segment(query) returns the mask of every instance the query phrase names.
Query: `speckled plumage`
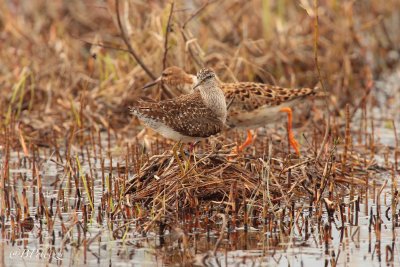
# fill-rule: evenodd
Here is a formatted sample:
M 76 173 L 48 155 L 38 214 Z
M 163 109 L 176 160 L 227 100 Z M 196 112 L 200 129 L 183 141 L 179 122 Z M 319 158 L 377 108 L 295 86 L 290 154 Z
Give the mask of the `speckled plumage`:
M 228 110 L 227 125 L 231 127 L 255 127 L 264 125 L 270 122 L 276 121 L 280 117 L 279 112 L 282 107 L 292 107 L 298 101 L 304 97 L 315 93 L 315 89 L 309 88 L 300 88 L 296 89 L 286 88 L 264 84 L 251 82 L 240 82 L 238 83 L 221 83 L 220 86 L 226 98 L 227 103 L 232 103 Z M 196 76 L 188 74 L 178 67 L 169 67 L 163 71 L 163 75 L 158 79 L 168 86 L 175 87 L 187 94 L 193 92 L 193 86 L 197 81 Z
M 264 125 L 267 123 L 276 121 L 280 116 L 280 109 L 283 107 L 292 107 L 304 97 L 313 94 L 316 90 L 309 88 L 300 88 L 292 89 L 251 82 L 242 82 L 238 83 L 225 83 L 221 84 L 221 88 L 224 92 L 226 99 L 230 99 L 232 104 L 228 112 L 227 124 L 232 127 L 255 127 Z
M 197 86 L 198 90 L 191 94 L 183 95 L 174 99 L 151 103 L 153 102 L 136 101 L 130 111 L 147 125 L 166 137 L 177 141 L 188 142 L 196 141 L 219 133 L 223 128 L 226 118 L 226 107 L 225 98 L 221 90 L 213 72 L 207 69 L 204 69 L 199 72 L 197 77 L 200 82 Z

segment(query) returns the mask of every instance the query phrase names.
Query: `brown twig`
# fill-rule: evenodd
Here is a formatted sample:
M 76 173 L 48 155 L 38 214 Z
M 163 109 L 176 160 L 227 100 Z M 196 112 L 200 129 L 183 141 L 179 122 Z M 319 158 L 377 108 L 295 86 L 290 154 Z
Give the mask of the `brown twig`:
M 166 63 L 168 50 L 169 49 L 168 44 L 168 39 L 169 33 L 171 29 L 171 25 L 170 25 L 173 12 L 174 8 L 174 1 L 172 1 L 170 9 L 170 11 L 166 28 L 165 40 L 164 45 L 163 65 L 163 71 L 166 67 Z
M 392 124 L 394 133 L 395 142 L 394 159 L 395 169 L 397 172 L 398 168 L 398 153 L 399 141 L 398 141 L 396 125 L 394 120 L 392 120 Z
M 350 108 L 348 103 L 346 106 L 345 112 L 346 116 L 345 133 L 345 143 L 343 155 L 342 167 L 342 171 L 344 171 L 346 164 L 348 151 L 349 151 L 350 142 L 351 138 L 350 133 L 350 123 L 351 119 L 350 116 L 350 112 L 349 110 Z
M 314 0 L 315 19 L 314 24 L 314 55 L 315 65 L 317 69 L 318 77 L 320 83 L 323 90 L 324 90 L 325 96 L 325 101 L 326 111 L 325 109 L 326 117 L 326 124 L 324 137 L 319 150 L 315 159 L 316 163 L 317 162 L 324 149 L 324 147 L 327 142 L 329 134 L 330 128 L 330 114 L 328 97 L 329 97 L 327 90 L 322 80 L 321 73 L 319 65 L 318 56 L 318 39 L 319 35 L 318 20 L 318 0 Z
M 220 234 L 219 232 L 219 237 L 215 245 L 213 252 L 214 257 L 216 256 L 216 252 L 219 247 L 224 235 L 224 231 L 227 226 L 227 220 L 225 214 L 220 213 L 216 215 L 220 217 L 221 217 L 223 221 L 221 227 Z
M 117 19 L 118 24 L 121 34 L 121 36 L 128 49 L 129 52 L 150 78 L 154 80 L 156 79 L 156 77 L 149 69 L 140 58 L 131 45 L 124 30 L 121 19 L 119 9 L 119 0 L 115 0 L 115 4 Z
M 75 36 L 71 36 L 76 39 L 90 45 L 94 46 L 98 46 L 106 49 L 111 49 L 120 51 L 129 52 L 129 53 L 131 52 L 127 49 L 117 47 L 108 45 L 106 45 L 99 43 L 95 43 L 81 39 Z
M 189 22 L 194 18 L 200 14 L 207 6 L 213 3 L 219 1 L 217 0 L 209 1 L 209 0 L 206 2 L 198 9 L 183 23 L 182 28 L 184 29 Z
M 203 11 L 204 11 L 206 7 L 218 1 L 219 0 L 215 0 L 211 1 L 209 0 L 206 2 L 198 9 L 182 24 L 181 29 L 182 36 L 187 45 L 188 49 L 190 55 L 198 66 L 203 67 L 204 65 L 201 59 L 197 58 L 196 56 L 196 52 L 188 45 L 189 39 L 187 36 L 187 33 L 184 31 L 186 30 L 185 28 L 190 21 L 196 17 Z
M 147 67 L 137 54 L 131 45 L 129 41 L 123 28 L 119 10 L 119 0 L 115 0 L 116 9 L 118 25 L 120 29 L 121 35 L 121 36 L 127 47 L 129 52 L 134 58 L 136 61 L 143 69 L 150 78 L 154 80 L 158 78 L 147 68 Z M 164 92 L 167 96 L 167 97 L 172 98 L 173 94 L 163 85 L 161 85 L 161 87 Z
M 362 98 L 354 108 L 351 115 L 351 119 L 353 118 L 357 111 L 365 102 L 374 87 L 374 82 L 372 76 L 372 72 L 369 66 L 367 66 L 366 72 L 367 70 L 366 76 L 367 74 L 366 90 L 364 95 Z
M 203 67 L 204 65 L 201 59 L 197 58 L 196 55 L 197 53 L 192 48 L 189 44 L 190 41 L 189 40 L 187 36 L 184 28 L 181 28 L 181 30 L 182 36 L 185 42 L 190 55 L 198 66 Z

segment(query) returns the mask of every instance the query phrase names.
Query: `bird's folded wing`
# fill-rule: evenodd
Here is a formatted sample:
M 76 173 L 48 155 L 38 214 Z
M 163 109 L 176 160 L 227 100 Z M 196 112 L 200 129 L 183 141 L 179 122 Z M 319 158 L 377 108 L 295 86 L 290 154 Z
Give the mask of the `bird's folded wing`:
M 184 135 L 194 137 L 208 137 L 222 131 L 223 124 L 208 107 L 203 104 L 199 91 L 191 94 L 182 96 L 171 100 L 162 101 L 157 103 L 152 103 L 140 101 L 137 101 L 132 108 L 132 112 L 139 117 L 146 118 L 160 122 L 172 129 Z

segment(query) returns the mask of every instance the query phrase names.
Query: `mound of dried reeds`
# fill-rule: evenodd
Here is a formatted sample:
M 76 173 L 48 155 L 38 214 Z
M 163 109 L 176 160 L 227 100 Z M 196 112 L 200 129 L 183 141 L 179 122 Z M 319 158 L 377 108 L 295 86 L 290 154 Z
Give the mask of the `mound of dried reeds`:
M 212 151 L 206 155 L 187 154 L 174 151 L 167 151 L 160 155 L 155 155 L 149 158 L 134 177 L 125 187 L 131 203 L 139 204 L 152 210 L 156 213 L 173 215 L 180 210 L 188 207 L 192 208 L 212 202 L 221 204 L 225 207 L 237 203 L 245 203 L 262 210 L 267 207 L 273 210 L 277 208 L 289 206 L 294 202 L 301 200 L 308 200 L 317 203 L 324 197 L 335 195 L 335 199 L 349 194 L 350 185 L 365 187 L 366 181 L 357 177 L 363 177 L 367 171 L 361 167 L 358 171 L 343 171 L 341 163 L 332 156 L 325 162 L 317 162 L 312 158 L 291 159 L 287 158 L 277 158 L 265 155 L 253 156 L 245 158 L 228 159 L 228 155 Z M 350 161 L 353 167 L 357 165 L 357 159 L 355 158 Z

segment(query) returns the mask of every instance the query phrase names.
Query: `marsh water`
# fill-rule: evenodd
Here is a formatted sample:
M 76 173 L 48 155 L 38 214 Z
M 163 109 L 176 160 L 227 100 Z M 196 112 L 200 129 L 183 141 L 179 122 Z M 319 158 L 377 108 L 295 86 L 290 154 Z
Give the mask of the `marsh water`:
M 372 199 L 369 199 L 369 209 L 361 203 L 357 226 L 348 223 L 342 228 L 338 226 L 333 228 L 331 239 L 327 247 L 316 226 L 307 238 L 294 227 L 291 237 L 284 241 L 279 239 L 279 234 L 264 236 L 261 229 L 251 229 L 246 233 L 243 229 L 232 229 L 229 238 L 229 248 L 224 251 L 219 251 L 216 258 L 209 258 L 205 256 L 208 251 L 213 249 L 218 238 L 219 229 L 215 229 L 208 233 L 200 230 L 194 235 L 196 256 L 195 263 L 202 265 L 216 266 L 218 261 L 223 266 L 255 266 L 260 265 L 269 266 L 335 266 L 380 266 L 388 264 L 394 266 L 400 263 L 397 237 L 400 233 L 398 226 L 393 229 L 393 222 L 386 216 L 382 216 L 381 235 L 378 240 L 374 227 L 370 223 L 370 212 L 376 214 L 377 207 Z M 179 242 L 171 240 L 167 232 L 162 245 L 158 234 L 150 233 L 145 237 L 137 233 L 131 232 L 117 240 L 108 227 L 106 222 L 100 225 L 96 222 L 88 223 L 88 228 L 85 234 L 80 225 L 75 226 L 66 246 L 66 240 L 58 236 L 57 229 L 61 229 L 60 221 L 56 221 L 54 226 L 55 232 L 55 237 L 45 231 L 47 227 L 44 221 L 42 226 L 35 222 L 33 230 L 27 233 L 24 238 L 11 243 L 8 236 L 1 241 L 1 258 L 3 266 L 37 266 L 52 265 L 75 266 L 93 265 L 104 266 L 152 266 L 156 265 L 161 266 L 178 264 L 180 257 L 180 247 Z M 58 194 L 53 184 L 57 178 L 55 166 L 49 163 L 49 170 L 44 186 L 45 196 L 49 200 Z M 380 209 L 383 214 L 391 205 L 391 196 L 383 191 Z M 90 241 L 86 253 L 82 247 L 74 247 L 85 235 Z M 36 207 L 30 207 L 30 213 L 34 218 L 36 211 Z M 64 218 L 74 217 L 67 212 L 63 212 Z M 96 194 L 101 193 L 101 188 L 96 188 Z M 102 240 L 95 240 L 100 233 Z M 382 174 L 381 180 L 389 178 Z M 78 219 L 82 214 L 77 212 Z M 22 170 L 14 173 L 24 173 Z M 6 230 L 11 226 L 6 224 Z M 77 199 L 70 199 L 73 203 Z M 56 250 L 50 253 L 53 247 Z M 306 211 L 303 216 L 308 216 Z

